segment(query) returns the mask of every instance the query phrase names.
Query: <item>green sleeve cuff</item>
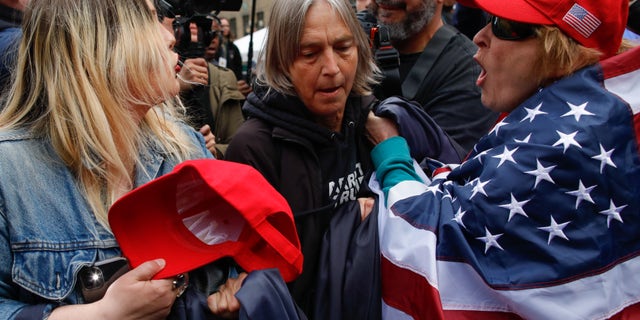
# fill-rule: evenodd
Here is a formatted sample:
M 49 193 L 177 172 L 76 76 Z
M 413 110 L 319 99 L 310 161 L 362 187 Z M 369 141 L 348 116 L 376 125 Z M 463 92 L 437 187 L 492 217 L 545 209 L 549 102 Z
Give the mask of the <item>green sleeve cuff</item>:
M 373 162 L 376 169 L 376 177 L 386 197 L 390 188 L 403 181 L 422 181 L 418 174 L 414 171 L 413 160 L 410 155 L 409 147 L 406 141 L 403 137 L 397 136 L 386 140 L 377 145 L 371 152 Z

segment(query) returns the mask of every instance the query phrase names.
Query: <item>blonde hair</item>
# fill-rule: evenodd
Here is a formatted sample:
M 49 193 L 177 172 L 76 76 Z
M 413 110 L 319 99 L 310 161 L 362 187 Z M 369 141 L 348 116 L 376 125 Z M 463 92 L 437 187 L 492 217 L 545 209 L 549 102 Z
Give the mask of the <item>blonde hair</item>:
M 358 58 L 358 64 L 352 91 L 358 95 L 371 95 L 372 85 L 377 84 L 380 78 L 380 71 L 372 57 L 369 41 L 356 17 L 353 9 L 347 0 L 276 0 L 272 7 L 269 21 L 267 41 L 265 49 L 261 51 L 257 68 L 257 80 L 259 84 L 265 85 L 279 92 L 290 95 L 296 95 L 290 76 L 289 69 L 300 52 L 300 42 L 303 32 L 305 20 L 309 9 L 315 2 L 326 2 L 344 22 L 347 28 L 352 31 L 357 44 Z
M 541 77 L 540 81 L 544 81 L 551 75 L 552 80 L 567 76 L 584 67 L 597 63 L 602 58 L 602 53 L 596 49 L 585 47 L 570 37 L 566 35 L 558 28 L 554 26 L 541 26 L 536 29 L 536 35 L 538 39 L 541 39 L 540 44 L 541 55 L 537 65 Z
M 173 157 L 178 161 L 185 160 L 196 147 L 174 121 L 181 118 L 167 84 L 152 79 L 174 78 L 169 66 L 171 58 L 167 43 L 162 38 L 157 20 L 145 0 L 32 0 L 25 13 L 23 20 L 23 35 L 19 48 L 15 77 L 0 117 L 0 127 L 4 130 L 16 128 L 26 128 L 39 137 L 50 141 L 57 154 L 73 173 L 91 208 L 100 222 L 107 226 L 107 209 L 122 192 L 132 188 L 136 168 L 141 169 L 140 150 L 153 146 L 169 157 Z M 158 103 L 162 103 L 146 112 L 142 121 L 136 114 L 136 108 L 148 108 Z

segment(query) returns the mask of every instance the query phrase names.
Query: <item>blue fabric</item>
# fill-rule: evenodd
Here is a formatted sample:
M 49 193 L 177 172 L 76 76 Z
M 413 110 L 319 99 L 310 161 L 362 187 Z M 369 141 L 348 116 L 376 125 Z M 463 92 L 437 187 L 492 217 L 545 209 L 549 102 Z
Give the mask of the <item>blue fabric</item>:
M 416 161 L 420 162 L 426 158 L 432 158 L 445 163 L 460 163 L 466 154 L 466 152 L 446 134 L 422 108 L 419 104 L 401 97 L 391 97 L 382 101 L 373 108 L 374 113 L 378 116 L 389 118 L 394 120 L 398 125 L 399 132 L 407 141 L 411 150 L 411 155 Z
M 189 286 L 186 290 L 173 304 L 171 312 L 166 320 L 215 320 L 220 318 L 215 316 L 210 310 L 207 304 L 207 296 L 201 292 L 197 291 L 195 287 Z
M 299 310 L 293 300 L 285 283 L 277 269 L 267 269 L 252 272 L 246 277 L 241 288 L 236 295 L 242 307 L 239 316 L 239 320 L 307 320 L 306 316 Z
M 322 249 L 320 255 L 319 276 L 318 280 L 314 319 L 330 319 L 334 320 L 367 319 L 373 320 L 381 318 L 380 252 L 378 242 L 377 204 L 365 220 L 361 222 L 361 213 L 359 201 L 352 201 L 340 206 L 333 215 L 328 229 L 324 236 Z

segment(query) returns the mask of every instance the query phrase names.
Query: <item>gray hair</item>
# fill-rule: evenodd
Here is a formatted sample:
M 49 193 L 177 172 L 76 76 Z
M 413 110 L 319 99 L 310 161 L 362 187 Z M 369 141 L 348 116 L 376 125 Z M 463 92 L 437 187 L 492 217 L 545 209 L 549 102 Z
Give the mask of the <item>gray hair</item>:
M 380 77 L 380 71 L 373 59 L 369 41 L 362 27 L 356 17 L 355 12 L 347 0 L 276 0 L 273 5 L 268 25 L 268 35 L 266 45 L 260 54 L 257 67 L 257 82 L 281 93 L 295 96 L 295 90 L 290 78 L 289 69 L 298 55 L 305 21 L 309 9 L 314 3 L 326 2 L 344 22 L 347 28 L 353 32 L 358 52 L 358 64 L 352 92 L 358 95 L 371 95 L 372 85 L 377 84 Z

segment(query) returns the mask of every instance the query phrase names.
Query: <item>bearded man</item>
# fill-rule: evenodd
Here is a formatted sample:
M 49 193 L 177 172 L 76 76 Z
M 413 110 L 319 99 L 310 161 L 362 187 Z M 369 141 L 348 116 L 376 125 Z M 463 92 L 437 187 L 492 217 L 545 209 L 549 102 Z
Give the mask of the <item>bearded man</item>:
M 390 42 L 399 53 L 400 62 L 398 68 L 401 87 L 395 94 L 420 103 L 424 109 L 435 121 L 459 146 L 459 153 L 464 157 L 481 137 L 487 133 L 496 121 L 498 114 L 485 108 L 480 101 L 480 91 L 475 84 L 481 70 L 472 57 L 478 49 L 466 36 L 453 27 L 444 23 L 442 17 L 443 4 L 445 0 L 375 0 L 367 8 L 377 19 L 379 24 L 389 30 Z

